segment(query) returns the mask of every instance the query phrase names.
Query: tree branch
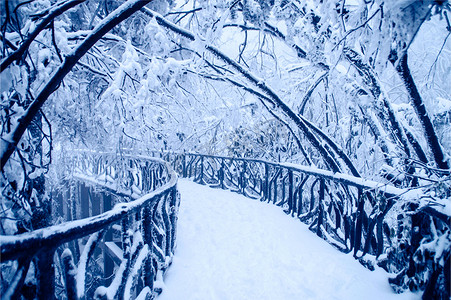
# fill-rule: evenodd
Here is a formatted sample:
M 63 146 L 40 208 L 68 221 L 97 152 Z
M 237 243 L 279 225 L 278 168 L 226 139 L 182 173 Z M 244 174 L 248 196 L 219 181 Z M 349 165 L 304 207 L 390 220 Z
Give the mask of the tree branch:
M 305 107 L 307 103 L 317 86 L 325 79 L 328 74 L 328 72 L 326 72 L 319 76 L 319 77 L 308 89 L 301 102 L 299 112 L 302 116 L 304 113 Z
M 435 162 L 440 169 L 449 169 L 448 163 L 445 159 L 445 157 L 434 128 L 425 107 L 423 100 L 420 95 L 410 71 L 408 64 L 408 57 L 406 51 L 399 60 L 396 69 L 401 78 L 408 93 L 410 101 L 418 117 L 423 128 L 428 145 L 433 155 Z
M 23 134 L 39 110 L 48 98 L 58 87 L 63 79 L 70 71 L 79 60 L 98 40 L 115 26 L 143 7 L 152 0 L 143 1 L 141 0 L 127 1 L 119 7 L 99 23 L 80 45 L 72 52 L 65 57 L 64 61 L 44 87 L 19 120 L 13 131 L 2 138 L 0 146 L 0 158 L 1 162 L 0 166 L 2 172 L 6 163 L 16 148 Z
M 302 116 L 298 115 L 282 101 L 278 95 L 269 87 L 266 84 L 225 54 L 215 47 L 211 45 L 206 44 L 205 49 L 223 61 L 239 73 L 251 83 L 265 94 L 267 99 L 270 99 L 271 103 L 283 111 L 284 114 L 295 123 L 298 128 L 303 132 L 307 139 L 311 144 L 320 154 L 328 166 L 335 172 L 339 172 L 341 171 L 335 160 L 327 150 L 320 142 L 310 129 L 314 130 L 339 156 L 350 170 L 354 176 L 360 177 L 358 172 L 344 152 L 325 134 L 318 128 Z M 158 14 L 147 8 L 143 8 L 141 11 L 151 17 L 154 17 L 159 25 L 164 27 L 192 41 L 195 41 L 195 36 L 190 32 L 168 21 Z
M 30 34 L 26 40 L 19 46 L 20 47 L 7 57 L 2 60 L 0 64 L 0 72 L 3 72 L 12 62 L 21 58 L 24 53 L 28 48 L 34 39 L 38 36 L 41 31 L 45 29 L 47 25 L 51 23 L 55 18 L 71 8 L 87 0 L 72 0 L 62 3 L 58 3 L 54 8 L 49 11 L 48 15 L 40 20 L 36 25 L 35 29 Z

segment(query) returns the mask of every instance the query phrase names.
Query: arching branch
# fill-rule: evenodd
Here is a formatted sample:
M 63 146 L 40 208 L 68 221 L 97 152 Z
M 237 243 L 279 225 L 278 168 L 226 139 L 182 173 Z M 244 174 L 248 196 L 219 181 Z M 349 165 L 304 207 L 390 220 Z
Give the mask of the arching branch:
M 398 121 L 394 112 L 390 104 L 385 96 L 382 92 L 381 87 L 372 69 L 366 64 L 363 61 L 359 54 L 350 48 L 344 48 L 343 51 L 345 57 L 354 67 L 362 78 L 364 82 L 369 89 L 376 102 L 380 101 L 381 105 L 378 109 L 380 113 L 377 115 L 382 122 L 388 124 L 389 128 L 387 128 L 392 134 L 394 138 L 394 142 L 398 142 L 397 144 L 403 149 L 408 158 L 410 155 L 410 151 L 402 124 Z
M 423 128 L 426 139 L 431 152 L 432 152 L 435 162 L 439 168 L 445 170 L 449 169 L 448 163 L 445 159 L 445 157 L 432 123 L 426 110 L 423 100 L 420 95 L 410 71 L 408 64 L 408 58 L 407 53 L 404 53 L 399 60 L 396 69 L 401 78 L 408 93 L 410 101 Z
M 246 69 L 229 57 L 223 53 L 217 48 L 211 45 L 206 44 L 205 49 L 223 61 L 232 68 L 243 76 L 249 82 L 264 93 L 269 100 L 270 98 L 271 103 L 281 110 L 288 118 L 292 120 L 303 133 L 312 146 L 316 149 L 329 167 L 335 172 L 341 172 L 340 168 L 330 153 L 321 143 L 315 135 L 316 134 L 320 136 L 338 155 L 342 159 L 345 164 L 351 171 L 354 176 L 360 176 L 350 160 L 340 148 L 318 128 L 302 116 L 297 114 L 283 102 L 280 98 L 272 89 Z M 147 8 L 140 10 L 151 17 L 154 17 L 158 24 L 189 40 L 196 41 L 194 34 L 170 22 L 157 13 Z
M 62 64 L 53 75 L 24 113 L 13 130 L 8 134 L 2 138 L 0 145 L 0 157 L 1 163 L 0 165 L 2 172 L 5 165 L 16 148 L 23 134 L 39 110 L 48 98 L 58 87 L 63 79 L 80 59 L 83 55 L 87 53 L 94 44 L 115 26 L 123 21 L 148 3 L 153 0 L 142 1 L 144 0 L 132 0 L 124 3 L 99 23 L 79 46 L 66 56 Z
M 319 84 L 325 79 L 328 74 L 328 72 L 326 72 L 321 75 L 318 78 L 308 89 L 303 98 L 300 105 L 299 113 L 302 115 L 304 114 L 305 107 L 308 101 L 311 97 L 314 91 Z
M 0 72 L 3 72 L 10 64 L 16 60 L 20 59 L 25 52 L 33 41 L 39 34 L 43 30 L 52 22 L 53 22 L 55 18 L 63 13 L 68 10 L 87 0 L 71 0 L 61 2 L 55 5 L 55 7 L 49 10 L 47 15 L 43 18 L 37 23 L 35 28 L 29 35 L 25 41 L 12 53 L 1 61 L 0 66 Z

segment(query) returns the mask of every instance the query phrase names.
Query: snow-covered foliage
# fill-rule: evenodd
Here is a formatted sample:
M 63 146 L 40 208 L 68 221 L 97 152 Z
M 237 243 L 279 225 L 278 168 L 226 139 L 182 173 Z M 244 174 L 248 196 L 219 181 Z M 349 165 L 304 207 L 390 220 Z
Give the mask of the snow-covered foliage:
M 37 0 L 28 2 L 6 1 L 1 2 L 1 135 L 0 148 L 2 175 L 0 181 L 2 196 L 0 219 L 0 234 L 10 235 L 34 230 L 57 222 L 50 212 L 54 204 L 50 191 L 60 189 L 64 162 L 60 155 L 51 155 L 79 148 L 120 151 L 125 148 L 143 152 L 150 150 L 188 151 L 306 164 L 394 185 L 400 188 L 415 188 L 416 197 L 410 197 L 397 206 L 392 215 L 423 213 L 425 199 L 434 199 L 434 211 L 450 200 L 451 114 L 450 1 L 344 0 L 321 1 L 317 0 L 160 0 L 149 3 L 145 10 L 137 11 L 98 39 L 76 63 L 44 99 L 37 97 L 52 83 L 59 70 L 102 22 L 109 20 L 118 9 L 132 5 L 134 1 L 81 1 Z M 450 234 L 430 226 L 424 234 L 422 253 L 434 245 L 438 250 Z M 429 216 L 426 212 L 417 222 L 426 226 Z M 410 233 L 400 233 L 409 242 L 412 238 Z M 450 217 L 448 209 L 440 212 Z

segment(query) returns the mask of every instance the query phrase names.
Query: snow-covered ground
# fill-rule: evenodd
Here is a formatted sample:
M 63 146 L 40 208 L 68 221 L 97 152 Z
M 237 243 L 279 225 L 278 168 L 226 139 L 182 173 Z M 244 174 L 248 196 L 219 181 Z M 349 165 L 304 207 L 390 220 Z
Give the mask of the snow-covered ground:
M 408 293 L 397 295 L 392 292 L 387 280 L 387 274 L 381 269 L 371 272 L 362 266 L 350 256 L 341 253 L 309 231 L 305 225 L 283 213 L 278 207 L 247 198 L 232 192 L 208 188 L 183 179 L 178 182 L 182 196 L 178 227 L 178 244 L 172 265 L 165 276 L 165 288 L 158 300 L 179 300 L 197 299 L 201 300 L 230 299 L 286 300 L 299 299 L 420 299 L 418 295 Z

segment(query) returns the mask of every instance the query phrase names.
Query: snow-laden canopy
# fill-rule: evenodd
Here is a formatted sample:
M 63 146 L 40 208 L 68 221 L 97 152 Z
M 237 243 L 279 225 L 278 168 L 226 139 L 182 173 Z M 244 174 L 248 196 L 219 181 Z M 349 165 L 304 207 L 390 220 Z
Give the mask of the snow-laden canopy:
M 1 132 L 0 149 L 2 201 L 1 234 L 29 231 L 52 224 L 50 191 L 62 187 L 60 179 L 70 174 L 63 168 L 66 155 L 74 149 L 85 148 L 100 151 L 133 151 L 142 153 L 149 150 L 186 151 L 262 159 L 302 164 L 415 191 L 398 204 L 399 211 L 414 212 L 419 203 L 443 203 L 450 200 L 451 110 L 451 88 L 450 1 L 375 0 L 371 1 L 341 0 L 328 1 L 300 0 L 159 0 L 150 1 L 36 0 L 32 1 L 2 1 L 1 6 Z

